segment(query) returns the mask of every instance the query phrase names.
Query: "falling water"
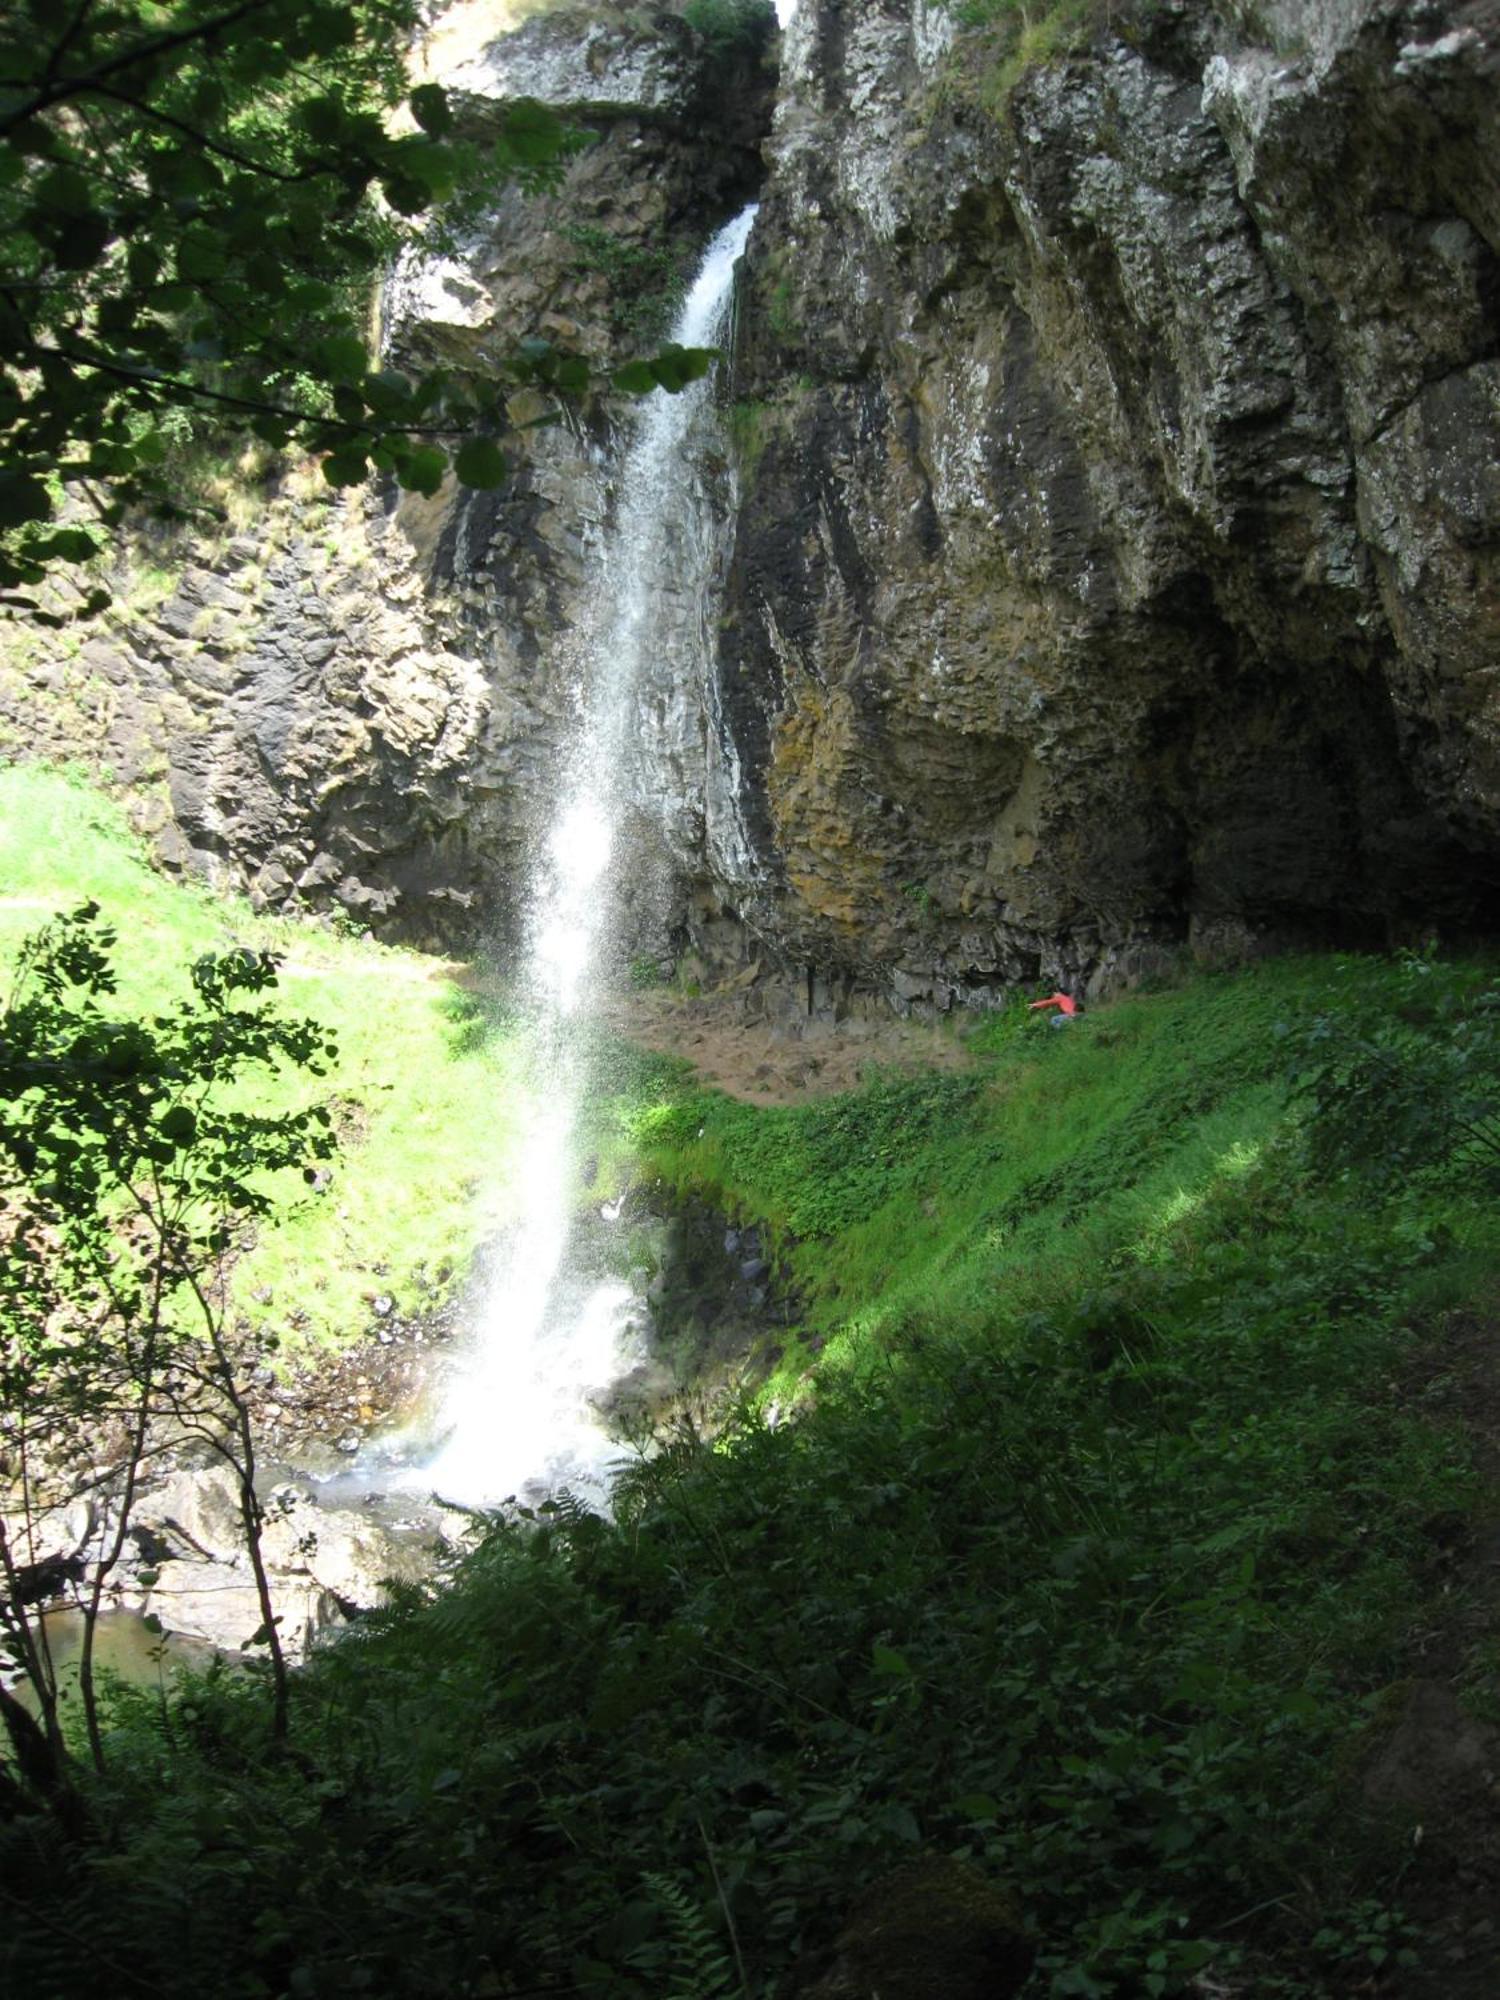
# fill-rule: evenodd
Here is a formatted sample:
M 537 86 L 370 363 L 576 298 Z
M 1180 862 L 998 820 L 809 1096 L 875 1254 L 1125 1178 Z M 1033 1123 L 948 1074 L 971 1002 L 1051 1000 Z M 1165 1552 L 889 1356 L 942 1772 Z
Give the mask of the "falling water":
M 490 1296 L 472 1356 L 455 1381 L 444 1411 L 445 1440 L 422 1477 L 444 1496 L 475 1503 L 536 1487 L 567 1487 L 598 1500 L 605 1494 L 607 1464 L 616 1453 L 589 1405 L 628 1366 L 630 1292 L 622 1282 L 588 1283 L 568 1271 L 572 1143 L 584 1082 L 579 1020 L 588 1007 L 602 944 L 600 922 L 621 802 L 618 775 L 627 748 L 634 699 L 670 557 L 678 540 L 679 514 L 697 505 L 688 455 L 694 422 L 709 395 L 706 381 L 672 396 L 659 391 L 643 405 L 620 474 L 618 516 L 601 551 L 590 595 L 601 608 L 587 633 L 580 725 L 533 887 L 523 997 L 532 1025 L 535 1107 L 522 1143 L 525 1179 L 523 1209 Z M 730 307 L 734 270 L 755 216 L 752 206 L 712 241 L 670 337 L 684 346 L 714 345 L 722 338 Z

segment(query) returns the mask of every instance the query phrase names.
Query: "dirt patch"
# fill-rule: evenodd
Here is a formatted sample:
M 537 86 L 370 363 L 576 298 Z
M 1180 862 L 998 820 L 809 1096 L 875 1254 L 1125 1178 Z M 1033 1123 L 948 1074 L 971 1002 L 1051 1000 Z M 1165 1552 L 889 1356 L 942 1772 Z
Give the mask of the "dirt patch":
M 972 1060 L 956 1027 L 887 1017 L 855 1018 L 839 1021 L 815 1018 L 746 1019 L 744 994 L 731 988 L 693 997 L 661 989 L 614 997 L 600 1011 L 605 1024 L 635 1045 L 688 1060 L 701 1080 L 743 1101 L 764 1105 L 791 1104 L 813 1096 L 851 1090 L 872 1074 L 964 1069 Z

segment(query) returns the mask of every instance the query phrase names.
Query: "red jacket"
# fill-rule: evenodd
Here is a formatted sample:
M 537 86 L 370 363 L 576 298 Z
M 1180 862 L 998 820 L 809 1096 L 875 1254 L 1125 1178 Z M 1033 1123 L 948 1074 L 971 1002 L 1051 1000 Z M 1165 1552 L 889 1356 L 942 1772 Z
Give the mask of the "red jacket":
M 1030 1003 L 1029 1011 L 1057 1007 L 1061 1013 L 1067 1016 L 1075 1016 L 1078 1010 L 1077 1003 L 1068 995 L 1059 991 L 1045 999 Z

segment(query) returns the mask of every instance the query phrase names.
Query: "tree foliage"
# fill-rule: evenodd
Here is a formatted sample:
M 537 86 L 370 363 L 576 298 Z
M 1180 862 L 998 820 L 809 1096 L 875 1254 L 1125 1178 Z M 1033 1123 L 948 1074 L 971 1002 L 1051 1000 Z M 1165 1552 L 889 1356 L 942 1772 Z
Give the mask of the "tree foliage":
M 505 478 L 505 402 L 519 383 L 566 395 L 589 385 L 586 362 L 528 340 L 486 381 L 434 372 L 413 380 L 371 355 L 369 283 L 427 212 L 456 195 L 489 198 L 509 183 L 530 191 L 554 183 L 569 152 L 586 140 L 539 102 L 515 99 L 484 142 L 460 135 L 446 93 L 433 83 L 408 91 L 404 60 L 418 15 L 412 0 L 27 0 L 0 15 L 0 603 L 56 621 L 33 594 L 52 566 L 87 560 L 128 505 L 180 513 L 167 444 L 182 411 L 209 418 L 227 441 L 249 437 L 318 454 L 330 484 L 348 487 L 379 471 L 422 493 L 435 493 L 451 463 L 460 482 L 487 489 Z M 638 387 L 679 387 L 706 369 L 707 356 L 663 357 Z M 98 610 L 108 597 L 95 590 L 80 607 Z
M 244 1381 L 248 1363 L 230 1313 L 224 1278 L 246 1226 L 271 1213 L 288 1172 L 312 1176 L 336 1146 L 325 1106 L 268 1111 L 241 1090 L 245 1079 L 286 1068 L 318 1074 L 331 1049 L 316 1023 L 278 1017 L 267 998 L 277 984 L 274 959 L 249 949 L 201 959 L 191 970 L 191 998 L 144 1021 L 112 1013 L 114 934 L 90 903 L 39 932 L 23 953 L 15 988 L 0 1017 L 0 1402 L 11 1469 L 19 1477 L 22 1532 L 14 1539 L 0 1525 L 0 1640 L 40 1693 L 55 1755 L 62 1747 L 44 1625 L 26 1615 L 31 1532 L 41 1489 L 75 1462 L 111 1461 L 109 1478 L 93 1492 L 100 1512 L 82 1604 L 87 1617 L 82 1692 L 96 1763 L 103 1759 L 90 1681 L 91 1639 L 105 1580 L 123 1552 L 139 1474 L 153 1442 L 195 1440 L 234 1469 L 277 1687 L 277 1729 L 285 1723 L 285 1675 L 258 1545 L 254 1439 Z

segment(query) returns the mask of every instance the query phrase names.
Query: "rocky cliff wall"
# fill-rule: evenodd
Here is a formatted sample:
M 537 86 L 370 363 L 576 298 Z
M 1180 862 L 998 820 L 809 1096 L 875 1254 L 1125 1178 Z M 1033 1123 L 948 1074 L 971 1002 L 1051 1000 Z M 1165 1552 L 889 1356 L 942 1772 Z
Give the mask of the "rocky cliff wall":
M 722 672 L 754 851 L 731 899 L 808 962 L 943 1002 L 1039 971 L 1081 979 L 1140 956 L 1143 939 L 1381 939 L 1392 931 L 1495 924 L 1500 623 L 1500 9 L 1369 0 L 1116 7 L 1091 44 L 1006 83 L 1006 39 L 902 0 L 806 0 L 791 29 L 735 379 L 751 450 L 736 529 Z
M 1032 10 L 1031 64 L 1017 62 L 1018 11 L 1000 1 L 980 26 L 914 0 L 801 0 L 761 167 L 766 72 L 747 55 L 730 71 L 680 19 L 616 9 L 542 16 L 449 67 L 467 118 L 521 89 L 573 107 L 601 135 L 555 198 L 501 207 L 395 278 L 385 316 L 396 353 L 473 356 L 534 330 L 607 358 L 642 344 L 653 298 L 765 174 L 722 400 L 732 467 L 706 463 L 702 489 L 726 536 L 720 597 L 665 606 L 660 664 L 641 693 L 633 857 L 637 937 L 656 951 L 687 937 L 712 961 L 776 962 L 814 1002 L 854 989 L 942 1007 L 1033 976 L 1108 981 L 1186 939 L 1203 952 L 1494 928 L 1500 867 L 1500 0 L 1144 0 Z M 601 407 L 539 440 L 510 489 L 395 506 L 283 501 L 280 553 L 267 558 L 259 529 L 186 570 L 153 616 L 33 658 L 0 699 L 17 739 L 66 736 L 69 686 L 113 687 L 114 727 L 165 674 L 141 757 L 167 765 L 169 852 L 251 883 L 266 900 L 335 901 L 411 936 L 469 942 L 499 925 L 578 690 L 566 644 L 611 506 L 617 418 Z

